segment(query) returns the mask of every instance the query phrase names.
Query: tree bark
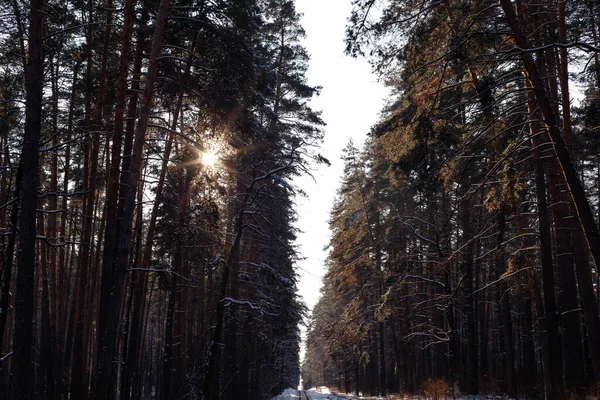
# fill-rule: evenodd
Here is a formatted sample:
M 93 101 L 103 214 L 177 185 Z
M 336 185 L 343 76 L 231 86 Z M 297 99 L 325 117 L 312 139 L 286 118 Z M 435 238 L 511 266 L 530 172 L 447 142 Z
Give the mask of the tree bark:
M 106 192 L 106 225 L 104 241 L 102 269 L 104 274 L 105 269 L 112 265 L 114 259 L 115 249 L 115 239 L 117 231 L 117 207 L 119 191 L 119 169 L 121 158 L 121 152 L 123 133 L 126 94 L 129 60 L 129 52 L 133 26 L 133 18 L 134 0 L 125 0 L 124 21 L 121 46 L 121 51 L 119 63 L 119 76 L 116 85 L 115 111 L 112 136 L 111 160 Z
M 71 373 L 70 394 L 71 398 L 86 398 L 88 394 L 88 385 L 86 377 L 87 361 L 84 356 L 88 353 L 85 348 L 89 345 L 85 340 L 87 325 L 91 318 L 88 311 L 92 309 L 91 305 L 88 301 L 90 284 L 89 278 L 93 271 L 93 235 L 94 221 L 96 214 L 96 184 L 100 151 L 100 132 L 94 132 L 91 144 L 86 150 L 87 161 L 85 167 L 86 175 L 84 179 L 86 192 L 84 203 L 84 223 L 82 235 L 82 249 L 78 266 L 75 311 L 74 320 L 73 357 L 71 363 Z M 103 48 L 99 80 L 98 103 L 96 107 L 92 125 L 89 125 L 85 128 L 99 131 L 102 127 L 105 102 L 107 73 L 110 41 L 112 28 L 112 0 L 106 0 L 106 22 L 103 32 Z M 86 39 L 90 47 L 93 39 L 90 33 Z M 87 70 L 87 79 L 91 81 L 91 69 Z M 93 62 L 88 54 L 88 65 Z
M 9 221 L 11 230 L 6 247 L 0 278 L 0 354 L 4 346 L 5 332 L 8 321 L 11 297 L 10 288 L 13 270 L 14 251 L 16 246 L 17 236 L 17 227 L 19 220 L 19 205 L 21 197 L 22 181 L 22 164 L 20 163 L 17 170 L 17 175 L 15 181 L 15 191 L 14 204 L 12 208 Z M 8 361 L 3 361 L 1 355 L 0 358 L 0 380 L 4 377 L 5 371 L 8 378 Z M 9 398 L 9 387 L 0 386 L 0 394 Z
M 530 48 L 513 6 L 510 0 L 499 0 L 513 35 L 516 44 L 520 50 L 522 60 L 534 93 L 537 104 L 543 117 L 544 122 L 547 128 L 547 132 L 558 160 L 577 214 L 579 221 L 583 228 L 588 246 L 594 260 L 597 273 L 600 274 L 600 236 L 584 189 L 570 155 L 567 146 L 559 129 L 556 117 L 549 98 L 544 87 L 542 79 L 529 50 Z
M 122 204 L 123 216 L 118 229 L 118 242 L 115 261 L 110 268 L 103 268 L 100 293 L 97 355 L 98 355 L 94 398 L 101 400 L 112 398 L 114 392 L 111 388 L 113 382 L 112 361 L 116 353 L 116 336 L 118 329 L 120 304 L 126 267 L 129 254 L 129 245 L 131 237 L 137 186 L 140 176 L 145 138 L 152 101 L 157 72 L 157 64 L 161 50 L 163 33 L 168 12 L 169 0 L 161 0 L 156 21 L 143 97 L 140 107 L 140 114 L 136 125 L 135 136 L 129 168 L 128 184 L 126 196 Z
M 478 354 L 477 349 L 477 339 L 475 313 L 473 293 L 473 256 L 474 258 L 473 250 L 474 246 L 472 234 L 471 203 L 466 193 L 462 195 L 468 198 L 462 202 L 462 216 L 461 227 L 463 232 L 462 241 L 464 248 L 464 253 L 462 257 L 462 262 L 464 274 L 464 292 L 465 300 L 464 309 L 466 320 L 466 364 L 467 394 L 478 394 L 478 379 L 477 368 L 478 364 L 477 359 Z
M 21 154 L 22 172 L 22 196 L 19 220 L 19 240 L 17 286 L 15 305 L 15 320 L 13 366 L 14 376 L 14 393 L 17 400 L 33 399 L 32 376 L 33 378 L 32 351 L 33 340 L 34 294 L 36 243 L 36 218 L 39 165 L 39 145 L 41 133 L 44 59 L 43 44 L 45 12 L 45 0 L 31 0 L 28 53 L 26 73 L 26 93 L 24 141 Z
M 562 367 L 562 353 L 560 344 L 556 304 L 555 300 L 556 298 L 554 284 L 554 268 L 552 260 L 552 255 L 551 234 L 548 211 L 546 189 L 546 184 L 544 170 L 544 164 L 538 152 L 539 141 L 535 140 L 532 143 L 534 155 L 534 168 L 538 215 L 540 247 L 540 256 L 542 268 L 542 276 L 544 296 L 545 320 L 545 324 L 548 343 L 547 348 L 551 386 L 547 391 L 546 395 L 551 399 L 561 395 L 563 390 Z M 537 131 L 534 135 L 539 135 Z
M 235 258 L 238 254 L 243 233 L 243 217 L 246 209 L 246 205 L 250 196 L 250 192 L 251 188 L 248 188 L 245 194 L 234 224 L 234 229 L 235 235 L 226 261 L 223 266 L 221 281 L 216 309 L 216 320 L 214 334 L 212 341 L 209 347 L 208 363 L 204 383 L 204 400 L 213 400 L 219 398 L 220 382 L 220 362 L 221 342 L 223 338 L 223 331 L 225 312 L 225 299 L 227 295 L 231 268 Z
M 173 367 L 176 355 L 173 349 L 174 340 L 173 342 L 174 321 L 180 321 L 175 312 L 177 304 L 177 285 L 178 281 L 177 276 L 181 275 L 183 263 L 183 237 L 178 235 L 176 242 L 173 263 L 173 268 L 174 274 L 170 275 L 171 283 L 168 298 L 165 341 L 164 348 L 163 381 L 163 390 L 160 397 L 164 400 L 172 399 L 173 394 L 172 392 L 173 384 L 172 378 L 173 374 Z M 191 168 L 187 168 L 185 172 L 185 179 L 181 183 L 179 191 L 179 200 L 177 224 L 176 230 L 182 229 L 185 223 L 186 215 L 189 199 L 189 192 L 193 174 Z M 180 337 L 179 342 L 179 346 L 185 346 L 184 339 Z
M 142 340 L 142 329 L 145 304 L 146 275 L 142 272 L 133 271 L 132 276 L 132 310 L 127 357 L 122 373 L 123 385 L 122 400 L 128 400 L 133 393 L 133 398 L 141 397 L 131 385 L 139 379 L 140 373 L 138 365 L 139 352 Z M 127 133 L 133 129 L 133 122 L 137 105 L 137 95 L 135 91 L 139 90 L 139 80 L 141 76 L 141 69 L 143 52 L 146 36 L 143 27 L 147 21 L 149 12 L 147 2 L 143 0 L 143 6 L 140 24 L 140 29 L 134 62 L 133 80 L 132 89 L 134 93 L 131 98 L 127 115 L 129 119 L 127 126 Z M 156 195 L 148 227 L 148 231 L 142 253 L 141 267 L 146 269 L 150 261 L 158 208 L 161 201 L 165 175 L 171 148 L 172 137 L 170 135 L 165 149 L 161 171 L 156 191 Z M 137 383 L 136 388 L 141 387 Z M 150 245 L 148 250 L 148 240 Z M 127 170 L 129 164 L 127 161 Z

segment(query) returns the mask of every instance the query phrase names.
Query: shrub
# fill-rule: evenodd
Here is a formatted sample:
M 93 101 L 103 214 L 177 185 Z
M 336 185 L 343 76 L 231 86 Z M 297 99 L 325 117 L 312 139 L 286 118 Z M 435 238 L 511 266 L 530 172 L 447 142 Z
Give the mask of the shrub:
M 451 393 L 451 386 L 443 379 L 432 379 L 430 378 L 421 384 L 420 390 L 422 395 L 429 399 L 435 400 L 439 400 L 446 399 Z

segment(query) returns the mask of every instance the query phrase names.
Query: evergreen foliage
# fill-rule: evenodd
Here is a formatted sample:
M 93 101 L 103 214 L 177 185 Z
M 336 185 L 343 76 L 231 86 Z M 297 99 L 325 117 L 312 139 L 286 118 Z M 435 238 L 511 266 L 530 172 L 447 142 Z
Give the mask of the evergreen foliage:
M 47 399 L 266 399 L 299 382 L 300 325 L 307 311 L 297 291 L 294 200 L 299 190 L 291 184 L 292 177 L 307 173 L 319 156 L 323 121 L 307 102 L 320 91 L 305 82 L 309 56 L 299 42 L 304 34 L 293 1 L 109 0 L 15 2 L 2 0 L 0 22 L 0 196 L 4 205 L 0 212 L 0 250 L 2 259 L 0 281 L 0 398 Z M 217 153 L 216 165 L 209 165 L 203 153 Z
M 310 386 L 326 385 L 372 395 L 394 392 L 417 393 L 432 382 L 447 381 L 457 394 L 496 393 L 515 397 L 558 398 L 595 393 L 598 383 L 598 260 L 597 255 L 598 179 L 597 148 L 595 141 L 597 90 L 597 10 L 585 2 L 401 1 L 355 0 L 347 31 L 347 52 L 369 58 L 375 71 L 393 88 L 392 97 L 363 149 L 346 148 L 344 179 L 329 220 L 332 237 L 322 296 L 312 315 L 302 379 Z M 570 117 L 574 75 L 587 85 L 586 98 Z

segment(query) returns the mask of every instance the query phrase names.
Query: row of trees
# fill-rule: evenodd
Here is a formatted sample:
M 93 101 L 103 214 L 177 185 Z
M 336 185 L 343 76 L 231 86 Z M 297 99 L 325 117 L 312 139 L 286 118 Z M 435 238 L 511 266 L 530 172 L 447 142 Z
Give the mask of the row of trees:
M 600 179 L 600 151 L 597 132 L 600 82 L 598 4 L 584 1 L 394 1 L 356 0 L 347 33 L 348 52 L 369 57 L 378 73 L 396 90 L 361 152 L 350 143 L 345 152 L 345 175 L 329 220 L 332 236 L 322 297 L 313 312 L 302 375 L 308 385 L 326 384 L 363 393 L 418 392 L 427 379 L 443 379 L 463 393 L 495 392 L 514 397 L 533 396 L 556 399 L 587 392 L 597 394 L 600 377 L 600 306 L 598 222 Z M 580 108 L 572 106 L 576 85 L 585 88 Z
M 296 292 L 294 188 L 290 178 L 305 173 L 313 161 L 327 162 L 317 154 L 323 121 L 306 103 L 319 90 L 305 83 L 308 55 L 298 42 L 304 34 L 292 0 L 244 0 L 227 2 L 203 0 L 33 0 L 29 2 L 1 0 L 0 31 L 0 264 L 0 398 L 31 399 L 140 399 L 262 399 L 298 383 L 299 323 L 306 311 Z M 219 154 L 216 165 L 201 161 L 211 152 Z

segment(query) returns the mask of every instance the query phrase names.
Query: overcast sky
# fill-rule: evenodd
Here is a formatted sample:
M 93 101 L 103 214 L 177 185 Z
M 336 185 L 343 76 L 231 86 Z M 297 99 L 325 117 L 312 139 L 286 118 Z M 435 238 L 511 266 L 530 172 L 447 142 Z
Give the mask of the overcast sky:
M 300 263 L 300 275 L 299 292 L 311 310 L 320 296 L 321 278 L 324 272 L 324 261 L 327 254 L 324 248 L 328 243 L 330 237 L 328 227 L 329 212 L 339 186 L 343 169 L 343 163 L 340 158 L 342 151 L 351 137 L 357 146 L 361 146 L 371 126 L 377 122 L 379 113 L 383 106 L 387 91 L 371 72 L 371 67 L 365 59 L 354 59 L 344 54 L 345 25 L 351 9 L 350 0 L 296 0 L 296 10 L 303 14 L 302 23 L 307 36 L 303 43 L 311 56 L 308 73 L 309 84 L 323 86 L 322 94 L 311 103 L 312 107 L 323 112 L 323 118 L 327 125 L 325 129 L 325 139 L 322 154 L 332 162 L 331 167 L 321 166 L 313 173 L 316 181 L 307 177 L 297 180 L 297 184 L 308 193 L 308 198 L 298 198 L 298 227 L 302 232 L 297 240 L 302 253 L 307 259 Z

